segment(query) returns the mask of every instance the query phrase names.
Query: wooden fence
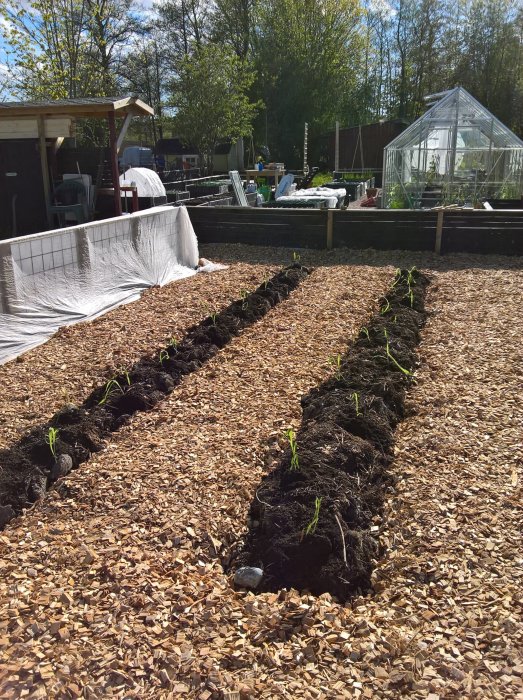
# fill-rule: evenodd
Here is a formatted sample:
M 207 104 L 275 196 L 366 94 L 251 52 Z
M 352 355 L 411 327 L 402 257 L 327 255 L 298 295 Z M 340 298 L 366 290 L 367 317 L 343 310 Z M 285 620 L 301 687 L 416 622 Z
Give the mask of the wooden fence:
M 348 247 L 355 249 L 374 248 L 384 250 L 400 249 L 434 251 L 441 254 L 459 252 L 514 255 L 523 255 L 523 210 L 439 210 L 390 210 L 368 209 L 331 210 L 224 207 L 188 207 L 191 220 L 200 243 L 243 243 L 259 245 L 316 248 Z

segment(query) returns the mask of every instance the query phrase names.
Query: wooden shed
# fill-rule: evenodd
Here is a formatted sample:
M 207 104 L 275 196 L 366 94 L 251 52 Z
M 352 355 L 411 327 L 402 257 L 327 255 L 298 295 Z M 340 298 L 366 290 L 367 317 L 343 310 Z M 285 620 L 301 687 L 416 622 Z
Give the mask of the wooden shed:
M 53 188 L 49 165 L 64 139 L 74 135 L 75 121 L 80 118 L 107 119 L 109 127 L 109 144 L 112 185 L 111 191 L 114 203 L 114 214 L 122 214 L 118 167 L 118 152 L 133 116 L 149 116 L 154 114 L 154 110 L 136 97 L 98 97 L 50 101 L 0 102 L 0 238 L 37 232 L 54 227 L 50 211 Z M 118 133 L 116 119 L 123 117 Z

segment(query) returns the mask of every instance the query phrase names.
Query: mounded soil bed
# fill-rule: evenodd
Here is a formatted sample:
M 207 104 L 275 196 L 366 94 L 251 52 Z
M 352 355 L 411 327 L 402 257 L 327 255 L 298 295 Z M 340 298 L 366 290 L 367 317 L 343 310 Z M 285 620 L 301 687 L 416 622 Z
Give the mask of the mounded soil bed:
M 101 450 L 108 435 L 120 429 L 137 412 L 150 410 L 176 387 L 185 376 L 198 369 L 243 330 L 257 321 L 289 295 L 311 271 L 295 262 L 267 280 L 252 293 L 243 292 L 241 299 L 234 302 L 222 311 L 211 311 L 210 316 L 191 328 L 180 342 L 174 340 L 155 357 L 145 357 L 128 371 L 123 370 L 104 385 L 94 390 L 81 406 L 67 405 L 55 414 L 49 422 L 34 429 L 11 448 L 0 451 L 0 526 L 4 525 L 25 507 L 44 497 L 46 490 L 57 480 Z
M 297 434 L 289 433 L 289 444 L 275 470 L 262 480 L 250 508 L 250 531 L 235 567 L 255 566 L 265 572 L 258 589 L 266 591 L 295 588 L 319 595 L 328 592 L 343 601 L 370 588 L 371 575 L 379 552 L 378 540 L 373 531 L 374 520 L 381 512 L 386 491 L 391 481 L 389 468 L 393 453 L 394 429 L 405 415 L 404 398 L 417 362 L 416 349 L 425 320 L 424 301 L 428 278 L 415 269 L 398 271 L 394 284 L 380 304 L 380 312 L 374 315 L 344 356 L 332 358 L 336 368 L 334 376 L 302 398 L 303 420 Z

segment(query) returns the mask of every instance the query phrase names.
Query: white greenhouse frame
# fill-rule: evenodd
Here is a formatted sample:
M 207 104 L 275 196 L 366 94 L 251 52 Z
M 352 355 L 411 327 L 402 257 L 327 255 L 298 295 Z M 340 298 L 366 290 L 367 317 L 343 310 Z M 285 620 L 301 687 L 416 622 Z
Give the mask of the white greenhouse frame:
M 523 193 L 523 142 L 464 89 L 459 87 L 431 97 L 440 99 L 422 116 L 390 143 L 384 151 L 383 202 L 384 208 L 429 208 L 439 205 L 472 205 L 488 199 L 520 199 Z

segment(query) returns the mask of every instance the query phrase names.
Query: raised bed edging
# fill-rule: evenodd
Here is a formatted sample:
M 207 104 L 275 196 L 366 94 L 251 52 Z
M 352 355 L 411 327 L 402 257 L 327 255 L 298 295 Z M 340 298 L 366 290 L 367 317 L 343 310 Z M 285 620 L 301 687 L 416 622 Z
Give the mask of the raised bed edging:
M 124 426 L 135 412 L 149 410 L 162 400 L 180 383 L 184 376 L 198 369 L 243 330 L 260 319 L 273 307 L 282 301 L 311 273 L 310 269 L 294 263 L 267 280 L 254 291 L 242 294 L 241 298 L 220 311 L 213 312 L 197 325 L 191 327 L 179 343 L 173 341 L 157 355 L 144 357 L 127 371 L 123 370 L 104 385 L 96 388 L 80 406 L 66 405 L 47 422 L 29 432 L 10 448 L 0 450 L 0 528 L 30 504 L 44 497 L 46 490 L 73 468 L 89 460 L 92 453 L 103 449 L 105 437 Z M 50 430 L 56 430 L 52 446 L 50 442 Z
M 229 207 L 222 210 L 187 207 L 199 244 L 212 243 L 239 243 L 256 245 L 298 247 L 317 249 L 344 247 L 359 249 L 433 251 L 444 254 L 459 252 L 470 253 L 512 255 L 523 255 L 523 210 L 495 210 L 445 211 L 442 215 L 441 238 L 437 237 L 438 211 L 366 209 L 333 210 L 285 209 Z
M 263 479 L 251 504 L 249 515 L 250 527 L 243 549 L 234 563 L 237 582 L 243 581 L 244 573 L 257 569 L 262 578 L 251 587 L 272 591 L 292 587 L 319 595 L 328 592 L 344 602 L 353 594 L 368 591 L 378 550 L 376 517 L 380 515 L 385 493 L 392 480 L 388 468 L 393 458 L 394 428 L 405 416 L 404 397 L 417 362 L 416 349 L 426 317 L 424 299 L 428 278 L 415 270 L 400 272 L 388 294 L 381 301 L 381 309 L 363 329 L 344 357 L 334 358 L 334 376 L 302 398 L 303 420 L 297 434 L 288 435 L 289 442 L 276 468 Z

